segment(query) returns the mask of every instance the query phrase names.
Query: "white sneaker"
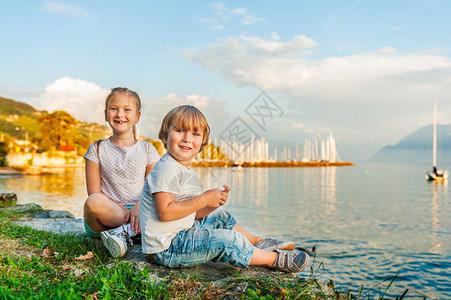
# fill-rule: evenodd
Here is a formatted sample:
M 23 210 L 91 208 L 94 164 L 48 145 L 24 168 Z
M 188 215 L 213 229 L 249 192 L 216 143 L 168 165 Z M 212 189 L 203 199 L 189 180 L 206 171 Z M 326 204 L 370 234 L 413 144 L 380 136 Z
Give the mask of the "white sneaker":
M 100 233 L 103 244 L 114 258 L 123 257 L 126 253 L 127 249 L 127 245 L 125 236 L 126 235 L 122 236 L 113 230 L 107 230 L 103 231 Z

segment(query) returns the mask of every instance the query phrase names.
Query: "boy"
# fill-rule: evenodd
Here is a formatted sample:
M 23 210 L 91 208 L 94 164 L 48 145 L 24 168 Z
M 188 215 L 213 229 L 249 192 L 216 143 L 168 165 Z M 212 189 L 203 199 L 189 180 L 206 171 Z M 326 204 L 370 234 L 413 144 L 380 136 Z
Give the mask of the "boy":
M 235 266 L 244 267 L 251 265 L 265 265 L 271 268 L 288 272 L 300 272 L 308 266 L 309 256 L 306 252 L 286 251 L 282 249 L 294 250 L 294 243 L 268 239 L 263 239 L 248 232 L 237 223 L 231 214 L 220 208 L 227 201 L 230 188 L 224 184 L 224 190 L 214 189 L 202 192 L 196 173 L 189 167 L 192 159 L 208 144 L 210 128 L 203 114 L 194 106 L 184 105 L 172 109 L 163 119 L 159 135 L 167 151 L 156 165 L 147 178 L 141 197 L 140 218 L 142 233 L 142 250 L 148 260 L 169 267 L 187 267 L 210 261 L 218 261 L 227 262 Z

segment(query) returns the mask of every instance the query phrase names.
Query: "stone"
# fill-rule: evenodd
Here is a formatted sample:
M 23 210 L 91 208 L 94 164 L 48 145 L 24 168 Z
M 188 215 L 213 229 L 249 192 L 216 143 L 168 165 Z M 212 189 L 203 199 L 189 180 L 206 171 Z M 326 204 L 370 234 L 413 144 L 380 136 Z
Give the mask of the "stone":
M 5 210 L 19 212 L 26 212 L 42 210 L 44 209 L 39 205 L 34 203 L 28 203 L 26 204 L 19 204 L 12 207 L 6 208 L 5 209 Z
M 46 210 L 42 210 L 40 211 L 36 211 L 31 213 L 30 216 L 34 218 L 51 218 L 55 219 L 58 218 L 63 218 L 74 219 L 74 218 L 73 214 L 67 211 L 58 211 Z
M 10 207 L 16 205 L 17 201 L 17 195 L 13 193 L 1 193 L 0 196 L 0 207 Z
M 67 211 L 50 211 L 49 213 L 49 217 L 52 218 L 64 218 L 73 219 L 75 218 L 73 214 Z
M 20 226 L 28 226 L 35 229 L 47 231 L 56 233 L 61 234 L 67 234 L 71 233 L 78 234 L 84 234 L 85 230 L 84 229 L 84 224 L 83 219 L 79 219 L 57 218 L 56 219 L 50 218 L 34 218 L 30 219 L 28 218 L 18 220 L 13 222 Z

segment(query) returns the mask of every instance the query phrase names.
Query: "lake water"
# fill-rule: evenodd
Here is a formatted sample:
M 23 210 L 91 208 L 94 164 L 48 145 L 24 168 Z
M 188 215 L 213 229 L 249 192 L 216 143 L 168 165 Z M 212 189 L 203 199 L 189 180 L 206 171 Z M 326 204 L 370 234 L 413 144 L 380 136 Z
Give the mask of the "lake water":
M 371 299 L 380 297 L 390 281 L 382 282 L 399 271 L 399 275 L 388 291 L 389 297 L 400 296 L 407 289 L 409 298 L 422 298 L 422 294 L 429 298 L 451 299 L 451 203 L 447 184 L 428 183 L 423 177 L 428 166 L 414 165 L 360 163 L 353 167 L 294 168 L 200 168 L 196 170 L 205 188 L 230 185 L 231 193 L 226 207 L 237 219 L 242 226 L 259 235 L 293 240 L 298 245 L 306 247 L 317 246 L 317 254 L 314 269 L 323 264 L 316 274 L 325 281 L 332 279 L 341 291 L 351 289 L 355 295 L 363 281 L 364 292 L 368 292 Z M 35 202 L 48 209 L 69 210 L 78 218 L 82 216 L 82 205 L 86 197 L 83 169 L 72 169 L 63 174 L 38 176 L 0 177 L 0 192 L 15 192 L 20 203 Z M 307 271 L 300 276 L 309 276 Z

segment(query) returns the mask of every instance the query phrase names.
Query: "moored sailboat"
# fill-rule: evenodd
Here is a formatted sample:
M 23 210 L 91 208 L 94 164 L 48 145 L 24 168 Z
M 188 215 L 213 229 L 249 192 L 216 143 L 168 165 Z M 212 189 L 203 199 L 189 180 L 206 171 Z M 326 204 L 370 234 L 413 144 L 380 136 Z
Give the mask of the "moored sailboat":
M 437 181 L 442 182 L 447 180 L 448 176 L 448 171 L 438 170 L 436 166 L 436 151 L 437 139 L 436 134 L 437 136 L 436 123 L 436 102 L 434 102 L 434 112 L 433 133 L 433 166 L 432 171 L 427 172 L 425 176 L 425 178 L 429 181 Z

